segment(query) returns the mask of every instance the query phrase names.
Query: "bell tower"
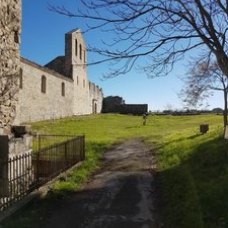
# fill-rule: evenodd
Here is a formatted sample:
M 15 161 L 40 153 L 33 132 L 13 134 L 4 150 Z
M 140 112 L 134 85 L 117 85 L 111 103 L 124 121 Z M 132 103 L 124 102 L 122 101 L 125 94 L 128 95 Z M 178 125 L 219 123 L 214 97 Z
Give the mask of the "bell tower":
M 74 78 L 74 68 L 77 67 L 82 67 L 85 69 L 86 69 L 85 64 L 86 66 L 86 46 L 80 30 L 79 29 L 75 29 L 65 34 L 65 72 L 68 77 Z
M 77 115 L 86 114 L 90 113 L 89 109 L 88 108 L 89 84 L 87 77 L 86 66 L 86 45 L 81 32 L 79 29 L 75 29 L 65 34 L 65 73 L 66 75 L 74 80 L 74 114 Z

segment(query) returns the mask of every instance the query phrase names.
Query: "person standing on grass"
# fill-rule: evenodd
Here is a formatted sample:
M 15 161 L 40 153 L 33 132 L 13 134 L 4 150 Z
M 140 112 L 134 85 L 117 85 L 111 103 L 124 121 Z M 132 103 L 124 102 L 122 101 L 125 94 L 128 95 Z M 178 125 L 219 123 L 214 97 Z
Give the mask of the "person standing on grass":
M 143 116 L 143 125 L 146 125 L 147 117 L 147 113 L 144 113 Z

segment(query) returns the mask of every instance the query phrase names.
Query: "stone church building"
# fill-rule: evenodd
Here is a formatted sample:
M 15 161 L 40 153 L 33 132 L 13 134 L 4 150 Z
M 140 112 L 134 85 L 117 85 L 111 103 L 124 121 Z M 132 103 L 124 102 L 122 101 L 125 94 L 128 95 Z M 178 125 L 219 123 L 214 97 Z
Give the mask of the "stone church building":
M 86 45 L 79 29 L 75 29 L 65 34 L 65 56 L 58 56 L 44 66 L 39 65 L 26 59 L 21 57 L 20 62 L 19 88 L 18 101 L 16 108 L 16 117 L 13 124 L 19 124 L 25 122 L 44 120 L 76 115 L 82 115 L 96 113 L 101 113 L 103 96 L 102 90 L 96 85 L 88 80 L 87 76 L 86 61 Z

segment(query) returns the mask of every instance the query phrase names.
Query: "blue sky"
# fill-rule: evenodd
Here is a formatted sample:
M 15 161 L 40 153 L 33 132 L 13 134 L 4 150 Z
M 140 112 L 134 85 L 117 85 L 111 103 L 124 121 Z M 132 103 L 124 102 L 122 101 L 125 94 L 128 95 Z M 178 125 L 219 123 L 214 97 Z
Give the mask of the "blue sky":
M 80 28 L 83 30 L 85 27 L 85 21 L 82 19 L 69 18 L 53 13 L 48 10 L 48 3 L 63 4 L 72 8 L 77 7 L 77 1 L 49 0 L 51 1 L 43 0 L 36 1 L 26 0 L 22 0 L 22 22 L 21 45 L 21 55 L 26 58 L 39 64 L 43 65 L 60 55 L 64 55 L 64 34 L 69 31 L 75 28 Z M 107 64 L 96 65 L 88 67 L 88 76 L 91 81 L 94 82 L 102 88 L 105 96 L 116 95 L 123 97 L 126 103 L 147 103 L 149 106 L 149 110 L 162 110 L 171 107 L 174 109 L 181 109 L 183 106 L 177 94 L 183 86 L 183 84 L 179 77 L 185 74 L 187 66 L 186 60 L 183 61 L 176 64 L 173 71 L 168 75 L 169 76 L 151 79 L 145 75 L 133 69 L 131 72 L 125 75 L 110 79 L 102 80 L 102 76 L 104 72 L 107 72 L 108 68 Z M 111 34 L 106 34 L 105 36 L 98 31 L 94 31 L 83 36 L 87 44 L 92 45 L 96 44 L 100 45 L 101 41 L 101 37 L 109 41 L 111 37 Z M 223 107 L 223 101 L 222 94 L 216 93 L 209 101 L 209 109 L 216 107 Z M 88 60 L 89 61 L 95 60 L 96 56 L 89 53 Z

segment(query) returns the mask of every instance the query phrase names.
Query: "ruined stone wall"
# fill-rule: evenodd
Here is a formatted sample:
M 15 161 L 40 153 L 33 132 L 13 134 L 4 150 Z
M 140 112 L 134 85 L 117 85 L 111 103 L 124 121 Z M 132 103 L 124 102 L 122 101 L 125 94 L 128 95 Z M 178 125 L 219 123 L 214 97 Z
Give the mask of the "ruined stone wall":
M 101 89 L 93 83 L 90 82 L 89 87 L 89 100 L 91 113 L 101 113 L 102 109 L 103 95 L 102 89 Z
M 0 16 L 1 20 L 0 25 L 0 134 L 10 134 L 10 127 L 15 117 L 15 113 L 16 105 L 18 97 L 18 78 L 20 66 L 20 56 L 19 49 L 21 26 L 21 0 L 0 0 Z
M 14 123 L 20 123 L 50 119 L 52 119 L 76 115 L 81 115 L 101 112 L 103 94 L 101 89 L 97 86 L 89 81 L 87 77 L 86 66 L 86 47 L 82 36 L 80 30 L 74 30 L 66 34 L 66 50 L 65 57 L 57 57 L 44 67 L 21 57 L 21 65 L 19 81 L 20 90 L 19 91 L 19 101 L 17 105 L 16 112 L 17 114 Z M 42 93 L 41 84 L 43 75 L 46 79 L 46 91 Z M 64 83 L 65 89 L 65 94 L 62 96 L 62 83 Z M 67 75 L 60 74 L 60 72 L 65 72 L 70 69 Z M 76 49 L 76 38 L 77 40 L 77 52 Z M 69 46 L 73 50 L 68 50 Z M 80 44 L 81 46 L 81 55 L 80 52 Z
M 103 98 L 103 93 L 102 88 L 101 90 L 98 86 L 97 95 L 97 109 L 98 113 L 101 113 L 102 112 Z
M 22 76 L 21 87 L 19 93 L 19 100 L 17 108 L 17 113 L 16 120 L 21 123 L 26 122 L 43 120 L 48 119 L 54 119 L 73 115 L 73 97 L 74 93 L 73 80 L 65 77 L 57 73 L 22 58 L 21 62 L 22 72 Z M 41 79 L 43 75 L 46 79 L 46 91 L 44 92 L 41 91 Z M 65 90 L 64 96 L 62 93 L 62 83 L 64 83 Z
M 121 104 L 122 105 L 126 103 L 125 102 L 122 97 L 116 96 L 108 96 L 103 99 L 103 103 L 102 112 L 105 113 L 119 113 L 120 111 Z
M 103 103 L 102 112 L 105 113 L 117 113 L 126 114 L 141 115 L 147 112 L 148 112 L 148 105 L 146 104 L 125 104 L 125 102 L 122 97 L 116 96 L 108 96 L 110 97 L 106 97 L 103 99 Z
M 125 104 L 120 106 L 120 110 L 119 113 L 122 114 L 126 114 L 141 115 L 148 112 L 148 105 L 146 104 Z

